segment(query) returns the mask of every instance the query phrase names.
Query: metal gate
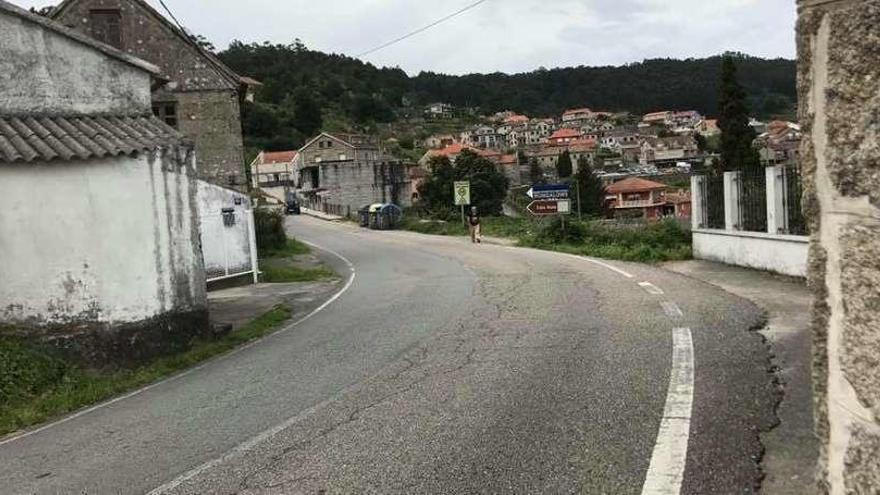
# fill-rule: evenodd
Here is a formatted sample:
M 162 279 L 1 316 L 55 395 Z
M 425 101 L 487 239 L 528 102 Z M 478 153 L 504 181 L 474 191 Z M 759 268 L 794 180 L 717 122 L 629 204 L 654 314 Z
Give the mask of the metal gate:
M 203 215 L 201 221 L 202 249 L 208 282 L 216 281 L 248 274 L 253 274 L 255 284 L 257 280 L 257 256 L 253 215 L 253 210 L 248 210 L 228 208 L 223 210 L 218 214 Z

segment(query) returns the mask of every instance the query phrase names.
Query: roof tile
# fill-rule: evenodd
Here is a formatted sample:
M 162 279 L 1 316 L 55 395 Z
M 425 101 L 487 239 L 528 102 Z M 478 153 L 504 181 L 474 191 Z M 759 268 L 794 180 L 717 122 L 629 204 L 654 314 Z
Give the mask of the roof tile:
M 0 163 L 4 163 L 80 159 L 109 156 L 130 155 L 141 151 L 179 144 L 184 137 L 178 132 L 152 116 L 80 116 L 50 116 L 32 117 L 0 116 Z

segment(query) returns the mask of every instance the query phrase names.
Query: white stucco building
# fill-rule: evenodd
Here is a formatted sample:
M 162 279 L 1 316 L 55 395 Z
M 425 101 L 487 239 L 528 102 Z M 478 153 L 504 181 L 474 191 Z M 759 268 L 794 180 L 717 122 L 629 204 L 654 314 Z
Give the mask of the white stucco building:
M 158 68 L 0 0 L 0 195 L 4 202 L 0 217 L 0 324 L 22 335 L 53 345 L 68 355 L 96 367 L 137 362 L 150 356 L 186 346 L 194 336 L 208 331 L 204 265 L 200 245 L 196 168 L 193 151 L 179 133 L 151 115 L 150 92 Z

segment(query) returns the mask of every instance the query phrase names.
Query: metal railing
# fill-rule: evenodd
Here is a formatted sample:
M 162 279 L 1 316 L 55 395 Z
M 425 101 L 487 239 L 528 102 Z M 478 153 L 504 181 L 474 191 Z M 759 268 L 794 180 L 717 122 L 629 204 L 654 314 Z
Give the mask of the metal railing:
M 746 170 L 740 172 L 738 183 L 740 203 L 739 212 L 739 230 L 758 232 L 767 232 L 768 225 L 767 202 L 767 188 L 766 173 L 764 169 Z
M 777 165 L 763 169 L 698 176 L 694 192 L 694 226 L 700 228 L 794 235 L 808 235 L 808 226 L 802 210 L 802 200 L 803 188 L 800 170 L 794 165 L 785 166 Z
M 809 233 L 807 223 L 803 213 L 802 204 L 803 186 L 801 172 L 798 166 L 789 165 L 784 167 L 783 174 L 784 194 L 784 203 L 787 216 L 787 233 L 793 235 L 806 235 Z
M 723 175 L 708 175 L 703 183 L 705 188 L 702 192 L 705 199 L 703 204 L 705 209 L 703 217 L 705 220 L 705 227 L 712 229 L 725 229 L 724 184 L 724 180 Z

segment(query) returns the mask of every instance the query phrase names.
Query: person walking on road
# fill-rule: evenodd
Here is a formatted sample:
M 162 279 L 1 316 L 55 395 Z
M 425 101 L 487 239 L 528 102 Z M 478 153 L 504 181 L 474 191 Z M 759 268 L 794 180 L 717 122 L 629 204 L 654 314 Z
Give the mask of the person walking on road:
M 477 207 L 471 207 L 468 214 L 467 218 L 467 222 L 472 243 L 481 243 L 481 238 L 480 217 L 478 213 Z

